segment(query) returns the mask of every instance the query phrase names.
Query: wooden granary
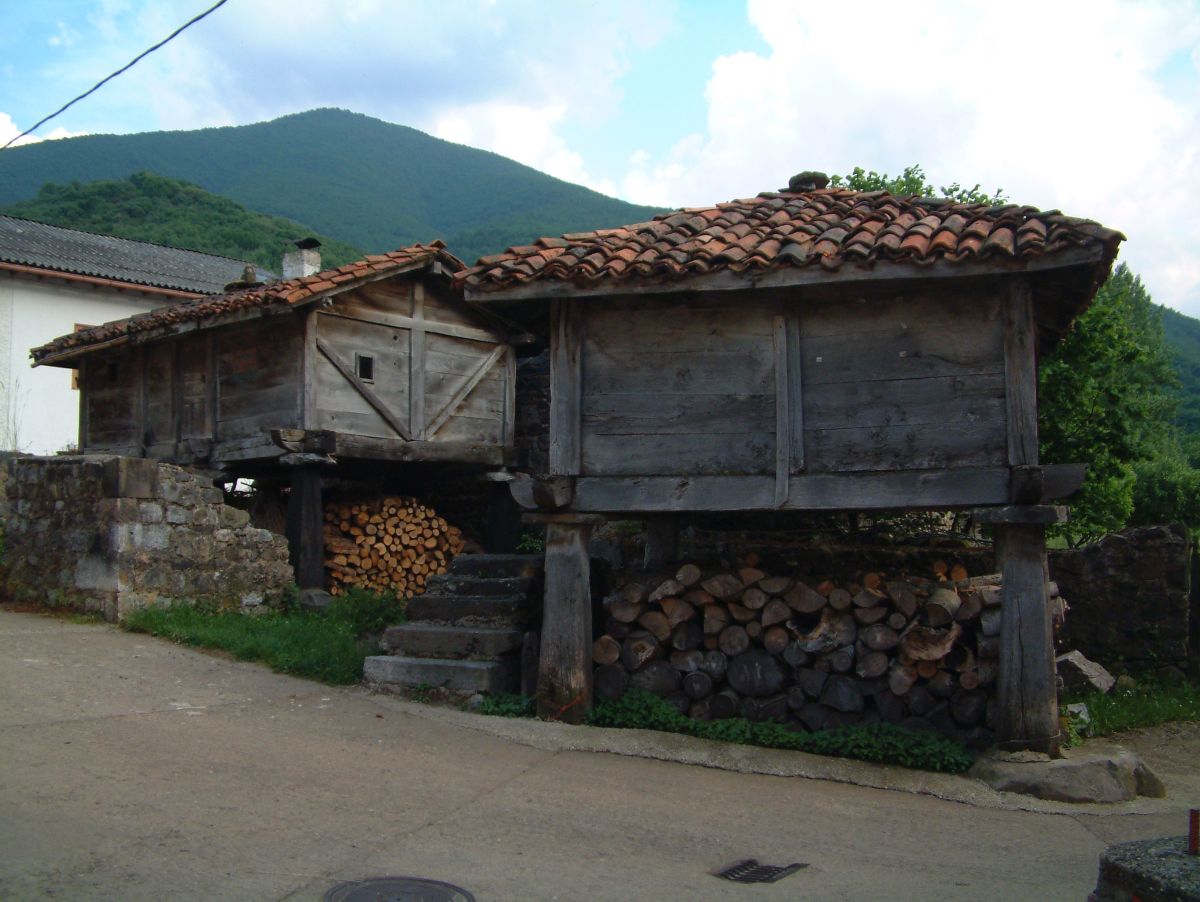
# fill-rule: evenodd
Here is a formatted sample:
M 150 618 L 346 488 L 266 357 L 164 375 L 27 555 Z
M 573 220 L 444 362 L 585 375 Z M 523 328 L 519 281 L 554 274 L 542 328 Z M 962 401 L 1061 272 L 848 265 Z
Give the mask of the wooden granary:
M 697 511 L 976 509 L 977 519 L 995 524 L 1006 595 L 998 733 L 1012 747 L 1054 748 L 1058 731 L 1051 630 L 1046 604 L 1044 529 L 1063 513 L 1049 502 L 1068 496 L 1082 481 L 1082 467 L 1039 467 L 1037 428 L 1037 356 L 1055 343 L 1090 302 L 1110 268 L 1122 235 L 1092 222 L 1016 205 L 987 206 L 832 189 L 820 173 L 803 173 L 786 190 L 705 208 L 683 210 L 637 225 L 547 239 L 483 259 L 456 277 L 470 303 L 519 319 L 549 336 L 551 367 L 550 452 L 548 467 L 513 480 L 513 495 L 548 523 L 546 592 L 538 702 L 542 715 L 582 716 L 591 694 L 587 538 L 597 514 L 639 514 L 654 522 L 669 546 L 670 517 Z
M 222 295 L 206 297 L 68 334 L 32 351 L 35 364 L 77 368 L 80 392 L 79 451 L 116 453 L 223 471 L 232 476 L 263 476 L 287 468 L 293 486 L 289 514 L 299 547 L 294 550 L 301 589 L 322 586 L 320 474 L 331 465 L 371 469 L 403 462 L 444 461 L 493 467 L 509 464 L 513 443 L 515 364 L 511 330 L 493 317 L 465 305 L 452 288 L 451 277 L 464 266 L 437 241 L 367 258 L 349 265 L 268 284 L 236 283 Z

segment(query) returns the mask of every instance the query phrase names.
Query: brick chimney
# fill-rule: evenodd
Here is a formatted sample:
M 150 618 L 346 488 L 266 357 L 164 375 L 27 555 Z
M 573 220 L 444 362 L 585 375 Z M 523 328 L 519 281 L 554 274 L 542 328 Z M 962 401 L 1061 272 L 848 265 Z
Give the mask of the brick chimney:
M 288 280 L 315 274 L 321 270 L 320 242 L 314 238 L 301 238 L 293 242 L 297 249 L 285 253 L 282 262 L 282 280 Z

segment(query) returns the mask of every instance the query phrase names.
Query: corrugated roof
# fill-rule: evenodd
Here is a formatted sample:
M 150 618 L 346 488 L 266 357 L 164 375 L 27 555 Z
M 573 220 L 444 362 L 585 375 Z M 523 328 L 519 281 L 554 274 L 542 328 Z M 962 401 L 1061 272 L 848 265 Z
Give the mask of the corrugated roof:
M 922 266 L 964 266 L 995 259 L 1024 260 L 1051 256 L 1072 248 L 1100 248 L 1107 269 L 1124 235 L 1094 222 L 1028 206 L 957 203 L 946 199 L 894 196 L 886 192 L 823 189 L 771 192 L 710 207 L 685 209 L 659 216 L 649 222 L 541 239 L 482 259 L 455 279 L 470 292 L 487 293 L 546 280 L 598 287 L 649 280 L 671 280 L 720 272 L 762 272 L 790 267 L 820 267 L 834 272 L 847 263 L 871 264 L 884 261 Z
M 0 215 L 0 261 L 54 271 L 102 278 L 146 286 L 209 294 L 221 292 L 226 285 L 241 278 L 245 262 L 225 257 L 110 236 L 96 234 Z M 273 278 L 274 274 L 264 273 L 259 276 Z
M 451 274 L 463 269 L 465 264 L 447 251 L 440 240 L 427 245 L 416 245 L 379 255 L 371 255 L 359 261 L 303 277 L 229 291 L 220 295 L 187 301 L 65 335 L 30 351 L 31 357 L 37 362 L 67 351 L 99 344 L 159 328 L 187 322 L 200 322 L 243 309 L 295 306 L 322 296 L 350 288 L 357 284 L 436 261 L 442 263 Z

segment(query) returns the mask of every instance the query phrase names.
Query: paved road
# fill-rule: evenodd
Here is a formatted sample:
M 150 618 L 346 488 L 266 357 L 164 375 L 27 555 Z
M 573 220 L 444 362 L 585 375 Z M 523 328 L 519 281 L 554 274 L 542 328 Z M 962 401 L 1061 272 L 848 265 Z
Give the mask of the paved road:
M 495 719 L 434 711 L 355 689 L 328 688 L 113 629 L 0 610 L 0 899 L 318 899 L 337 881 L 392 874 L 424 876 L 460 885 L 485 900 L 952 900 L 1083 899 L 1094 884 L 1097 858 L 1107 841 L 1180 832 L 1186 799 L 1137 808 L 1142 814 L 1050 813 L 1010 810 L 822 780 L 743 773 L 637 757 L 570 750 L 572 732 L 493 736 Z M 709 871 L 747 856 L 775 864 L 804 861 L 811 866 L 775 885 L 739 886 L 712 877 Z

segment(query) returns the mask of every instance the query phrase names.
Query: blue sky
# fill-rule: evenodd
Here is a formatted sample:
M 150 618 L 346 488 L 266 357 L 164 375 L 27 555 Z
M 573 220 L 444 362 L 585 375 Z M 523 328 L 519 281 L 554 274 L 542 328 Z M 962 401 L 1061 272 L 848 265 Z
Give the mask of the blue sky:
M 844 173 L 857 165 L 893 173 L 919 162 L 937 186 L 955 181 L 1002 189 L 1015 201 L 1099 220 L 1128 234 L 1123 256 L 1160 302 L 1200 316 L 1200 122 L 1200 4 L 1190 0 L 1012 0 L 1002 3 L 955 0 L 860 0 L 855 5 L 775 0 L 615 0 L 556 3 L 513 0 L 231 0 L 212 16 L 38 132 L 40 137 L 240 124 L 322 106 L 340 106 L 512 157 L 544 171 L 635 202 L 677 206 L 706 204 L 777 188 L 804 168 Z M 210 0 L 0 0 L 0 142 L 84 90 L 210 4 Z

